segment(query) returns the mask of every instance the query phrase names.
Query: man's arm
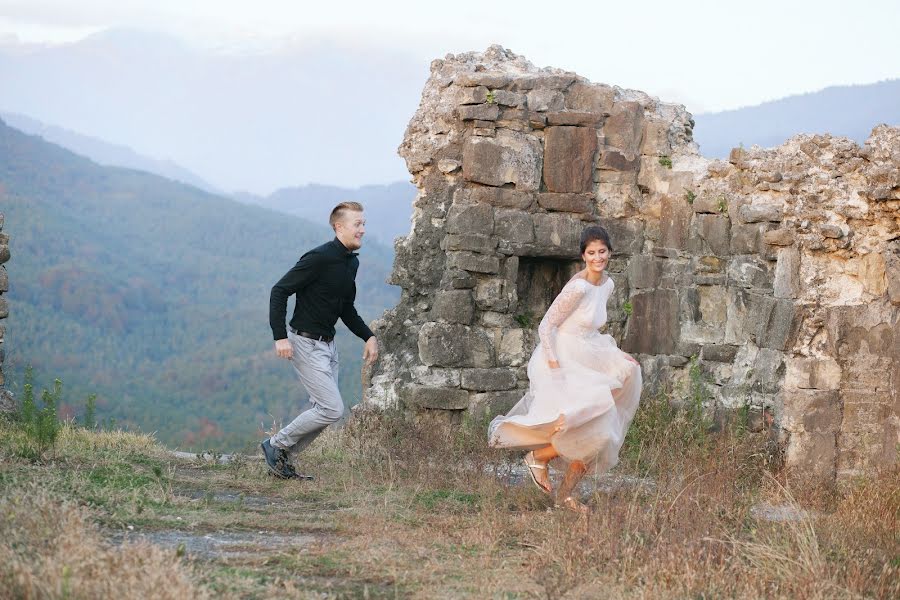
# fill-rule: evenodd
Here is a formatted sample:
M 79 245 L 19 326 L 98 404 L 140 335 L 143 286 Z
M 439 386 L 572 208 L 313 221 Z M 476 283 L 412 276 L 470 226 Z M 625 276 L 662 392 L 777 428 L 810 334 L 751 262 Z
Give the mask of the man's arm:
M 351 332 L 364 341 L 368 341 L 374 335 L 370 329 L 359 315 L 354 305 L 356 294 L 356 287 L 354 282 L 349 302 L 345 302 L 340 317 L 343 322 Z
M 298 292 L 315 280 L 319 273 L 322 262 L 320 253 L 308 252 L 273 286 L 270 296 L 270 313 L 269 318 L 274 340 L 282 340 L 287 338 L 287 332 L 285 322 L 287 303 L 289 296 Z

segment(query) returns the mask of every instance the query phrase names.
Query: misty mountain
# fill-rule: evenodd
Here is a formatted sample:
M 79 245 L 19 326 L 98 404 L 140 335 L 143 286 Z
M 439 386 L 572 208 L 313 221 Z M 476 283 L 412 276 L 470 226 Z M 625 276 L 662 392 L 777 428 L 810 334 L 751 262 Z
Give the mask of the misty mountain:
M 275 357 L 268 319 L 269 289 L 306 250 L 334 237 L 326 225 L 244 204 L 144 172 L 100 165 L 35 136 L 27 135 L 0 122 L 0 210 L 5 216 L 4 232 L 11 236 L 12 259 L 8 263 L 10 316 L 4 323 L 7 385 L 20 392 L 24 369 L 33 365 L 38 386 L 48 386 L 56 376 L 64 382 L 64 416 L 80 412 L 89 393 L 98 393 L 98 416 L 159 433 L 158 438 L 171 445 L 238 449 L 258 438 L 259 424 L 294 417 L 302 395 L 289 365 Z M 369 240 L 360 252 L 357 309 L 368 322 L 396 303 L 400 291 L 384 283 L 391 268 L 392 250 Z M 362 343 L 338 323 L 338 347 L 341 354 L 340 388 L 348 404 L 359 400 Z
M 25 133 L 39 136 L 49 142 L 56 144 L 92 160 L 101 165 L 122 167 L 144 171 L 199 188 L 212 193 L 221 193 L 197 175 L 171 161 L 153 159 L 139 154 L 127 146 L 112 144 L 100 139 L 75 132 L 58 126 L 46 124 L 22 114 L 0 112 L 0 118 L 10 126 Z
M 900 125 L 900 79 L 892 79 L 867 85 L 835 86 L 816 92 L 793 96 L 755 106 L 721 112 L 695 115 L 694 139 L 698 142 L 702 155 L 712 158 L 725 158 L 731 149 L 742 144 L 746 147 L 756 144 L 763 147 L 777 146 L 793 135 L 804 133 L 826 133 L 848 137 L 862 144 L 867 139 L 873 127 L 882 123 Z
M 343 201 L 356 201 L 362 203 L 365 208 L 367 225 L 367 239 L 373 239 L 390 247 L 395 238 L 409 234 L 412 203 L 416 194 L 416 186 L 407 182 L 397 182 L 387 185 L 369 185 L 354 189 L 320 185 L 310 185 L 281 189 L 266 197 L 262 197 L 249 194 L 234 194 L 235 199 L 306 219 L 315 223 L 327 224 L 330 212 L 335 205 Z
M 166 157 L 219 189 L 267 194 L 284 186 L 316 182 L 351 187 L 397 181 L 407 177 L 405 166 L 395 151 L 416 108 L 428 73 L 428 63 L 385 48 L 336 44 L 297 39 L 261 52 L 203 51 L 169 35 L 128 30 L 109 30 L 70 44 L 54 46 L 0 43 L 0 109 L 58 125 L 118 145 L 125 145 L 144 155 Z

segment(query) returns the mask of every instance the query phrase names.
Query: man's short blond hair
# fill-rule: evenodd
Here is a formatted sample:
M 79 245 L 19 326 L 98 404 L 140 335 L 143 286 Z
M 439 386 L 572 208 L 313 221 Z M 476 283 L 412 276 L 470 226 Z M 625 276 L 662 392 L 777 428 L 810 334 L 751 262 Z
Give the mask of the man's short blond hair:
M 363 206 L 357 202 L 347 201 L 349 202 L 342 202 L 335 206 L 330 215 L 329 222 L 334 230 L 336 222 L 342 219 L 346 212 L 354 211 L 357 212 L 363 212 L 364 210 Z

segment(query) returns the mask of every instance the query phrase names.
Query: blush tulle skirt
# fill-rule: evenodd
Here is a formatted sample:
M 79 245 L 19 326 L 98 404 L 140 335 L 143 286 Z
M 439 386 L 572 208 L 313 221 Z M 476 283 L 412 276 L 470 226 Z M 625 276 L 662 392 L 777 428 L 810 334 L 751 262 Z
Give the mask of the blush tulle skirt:
M 536 346 L 528 365 L 529 388 L 522 398 L 507 414 L 495 417 L 490 424 L 488 437 L 490 446 L 513 449 L 536 449 L 551 444 L 565 461 L 581 461 L 601 471 L 610 470 L 618 461 L 618 454 L 639 403 L 642 384 L 641 368 L 627 359 L 611 336 L 594 331 L 586 335 L 568 332 L 559 329 L 555 345 L 560 369 L 550 369 L 541 345 Z

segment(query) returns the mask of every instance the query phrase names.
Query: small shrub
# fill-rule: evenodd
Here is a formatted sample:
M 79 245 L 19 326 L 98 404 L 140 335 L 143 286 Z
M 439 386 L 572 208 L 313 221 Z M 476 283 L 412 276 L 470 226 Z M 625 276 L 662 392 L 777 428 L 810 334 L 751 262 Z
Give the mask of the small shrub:
M 685 192 L 685 197 L 686 201 L 690 204 L 693 204 L 696 198 L 696 194 L 692 191 L 689 190 Z
M 630 316 L 633 312 L 633 304 L 629 301 L 625 301 L 622 306 L 623 310 L 627 316 Z
M 486 98 L 486 102 L 489 104 L 494 104 L 496 101 L 496 96 L 494 91 L 492 90 L 488 90 Z
M 38 407 L 34 397 L 33 373 L 30 367 L 26 370 L 23 388 L 23 399 L 20 411 L 21 429 L 25 436 L 25 443 L 20 453 L 38 460 L 42 460 L 45 454 L 54 447 L 58 438 L 62 425 L 59 420 L 57 410 L 62 390 L 62 381 L 56 379 L 52 390 L 43 390 L 41 396 L 42 407 Z
M 666 155 L 664 155 L 659 157 L 659 164 L 669 169 L 672 169 L 673 165 L 672 161 L 670 157 Z
M 524 328 L 531 328 L 533 324 L 533 316 L 529 313 L 524 313 L 522 314 L 517 314 L 514 318 L 517 323 Z

